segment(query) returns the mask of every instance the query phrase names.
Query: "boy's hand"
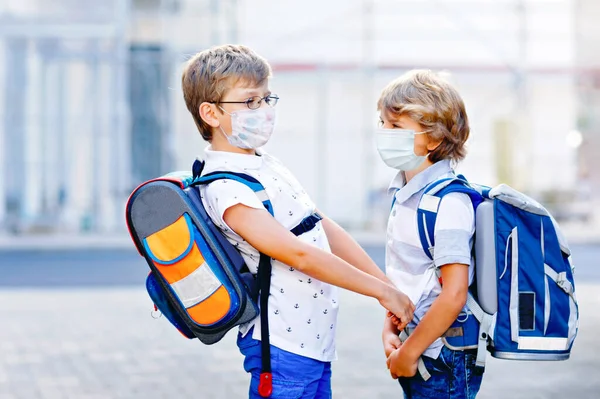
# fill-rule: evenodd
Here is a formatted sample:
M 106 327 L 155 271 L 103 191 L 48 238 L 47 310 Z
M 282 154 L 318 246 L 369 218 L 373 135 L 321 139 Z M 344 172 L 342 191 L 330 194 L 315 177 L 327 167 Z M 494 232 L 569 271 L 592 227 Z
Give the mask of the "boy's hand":
M 382 339 L 385 355 L 388 359 L 393 351 L 394 352 L 397 348 L 398 350 L 402 344 L 398 334 L 393 332 L 384 330 L 382 334 Z
M 387 360 L 387 366 L 393 379 L 397 379 L 399 377 L 412 377 L 417 374 L 418 364 L 418 357 L 414 358 L 407 349 L 407 347 L 402 346 L 391 353 Z
M 410 321 L 412 320 L 415 307 L 409 298 L 405 294 L 393 287 L 388 285 L 383 297 L 379 299 L 381 305 L 397 317 L 401 321 L 397 325 L 398 330 L 403 330 Z
M 393 325 L 397 328 L 401 324 L 401 320 L 392 313 L 388 311 L 387 313 L 387 317 L 389 317 Z

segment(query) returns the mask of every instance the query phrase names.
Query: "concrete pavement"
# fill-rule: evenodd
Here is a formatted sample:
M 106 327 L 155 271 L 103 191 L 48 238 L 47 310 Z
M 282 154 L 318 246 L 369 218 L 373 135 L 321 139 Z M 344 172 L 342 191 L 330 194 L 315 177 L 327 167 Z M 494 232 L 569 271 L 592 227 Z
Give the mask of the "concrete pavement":
M 164 398 L 223 399 L 247 397 L 248 377 L 242 370 L 242 358 L 235 346 L 235 333 L 231 332 L 221 343 L 205 347 L 198 340 L 186 340 L 164 319 L 153 320 L 150 314 L 152 305 L 142 285 L 148 268 L 126 240 L 120 245 L 105 246 L 105 242 L 90 240 L 87 247 L 66 242 L 63 237 L 63 245 L 31 246 L 0 250 L 0 399 L 145 399 Z M 600 398 L 600 343 L 597 338 L 600 324 L 600 268 L 595 267 L 600 255 L 599 245 L 575 245 L 573 249 L 577 270 L 576 279 L 581 317 L 580 331 L 570 360 L 563 362 L 515 362 L 488 358 L 488 365 L 479 398 Z M 339 360 L 333 364 L 334 398 L 354 399 L 401 398 L 402 394 L 398 384 L 388 376 L 380 340 L 382 310 L 374 300 L 342 291 L 338 338 Z M 368 253 L 381 265 L 383 259 L 383 248 L 367 246 Z
M 142 288 L 112 288 L 39 289 L 1 289 L 0 297 L 0 399 L 60 399 L 180 398 L 201 399 L 246 398 L 248 376 L 242 371 L 242 359 L 235 346 L 235 334 L 231 333 L 221 342 L 212 346 L 203 346 L 198 340 L 186 340 L 163 319 L 154 320 L 150 315 L 151 302 Z M 503 361 L 490 358 L 479 398 L 598 398 L 600 394 L 600 343 L 596 337 L 600 326 L 600 298 L 597 285 L 580 284 L 578 290 L 582 318 L 580 330 L 571 359 L 567 361 L 542 363 Z M 340 325 L 338 332 L 338 361 L 334 363 L 334 397 L 348 399 L 399 398 L 401 394 L 400 386 L 388 376 L 380 341 L 382 311 L 376 301 L 343 291 L 341 296 Z

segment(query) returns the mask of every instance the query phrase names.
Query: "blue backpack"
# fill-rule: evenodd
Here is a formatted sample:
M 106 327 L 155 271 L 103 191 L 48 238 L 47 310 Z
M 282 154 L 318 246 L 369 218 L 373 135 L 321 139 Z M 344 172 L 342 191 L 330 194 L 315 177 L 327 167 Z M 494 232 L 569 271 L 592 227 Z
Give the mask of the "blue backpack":
M 452 326 L 464 326 L 464 335 L 460 337 L 443 337 L 444 344 L 452 348 L 478 348 L 477 366 L 484 367 L 486 348 L 495 358 L 521 360 L 568 360 L 578 329 L 578 307 L 575 293 L 571 252 L 555 221 L 544 207 L 534 200 L 505 185 L 500 185 L 494 188 L 470 184 L 462 175 L 432 182 L 425 190 L 420 200 L 417 212 L 419 237 L 424 251 L 432 260 L 435 247 L 435 224 L 440 202 L 445 195 L 455 192 L 469 195 L 475 210 L 476 225 L 474 251 L 476 280 L 470 288 L 467 305 L 473 317 L 462 315 Z
M 203 206 L 197 186 L 224 179 L 235 180 L 247 186 L 255 192 L 267 210 L 273 215 L 272 206 L 261 183 L 249 175 L 230 172 L 217 172 L 201 175 L 204 165 L 201 161 L 195 161 L 192 173 L 176 172 L 144 183 L 134 190 L 127 203 L 126 214 L 128 228 L 135 245 L 150 267 L 150 272 L 146 281 L 146 288 L 155 306 L 184 336 L 190 339 L 197 338 L 205 344 L 213 344 L 221 340 L 226 333 L 236 326 L 249 322 L 260 314 L 262 371 L 259 392 L 263 397 L 270 397 L 272 390 L 268 317 L 268 303 L 271 275 L 271 258 L 261 253 L 257 277 L 250 272 L 241 255 L 214 224 Z M 317 213 L 304 219 L 292 232 L 297 236 L 312 230 L 321 218 Z

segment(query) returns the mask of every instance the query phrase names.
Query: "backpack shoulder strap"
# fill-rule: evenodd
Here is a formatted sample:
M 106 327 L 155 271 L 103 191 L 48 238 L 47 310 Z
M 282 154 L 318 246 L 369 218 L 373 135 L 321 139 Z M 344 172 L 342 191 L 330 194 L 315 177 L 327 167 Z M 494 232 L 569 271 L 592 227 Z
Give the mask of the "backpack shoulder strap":
M 188 185 L 192 186 L 201 185 L 207 185 L 218 180 L 223 180 L 227 179 L 239 182 L 245 185 L 255 192 L 255 193 L 266 209 L 273 217 L 274 214 L 272 204 L 268 197 L 264 186 L 255 178 L 246 174 L 226 171 L 215 171 L 202 176 L 200 174 L 204 166 L 204 162 L 196 160 L 193 166 L 193 174 L 194 172 L 193 181 Z M 199 162 L 201 165 L 197 166 Z
M 476 189 L 472 187 L 462 174 L 457 176 L 438 180 L 426 187 L 424 192 L 419 202 L 417 210 L 417 223 L 420 242 L 424 251 L 431 260 L 433 260 L 434 249 L 435 245 L 435 227 L 437 215 L 442 198 L 446 195 L 452 193 L 463 193 L 469 195 L 475 210 L 483 200 L 482 194 Z
M 269 332 L 268 313 L 268 300 L 270 293 L 272 266 L 270 257 L 260 252 L 260 256 L 257 276 L 260 293 L 259 299 L 261 331 L 261 373 L 259 387 L 259 391 L 266 394 L 262 396 L 269 397 L 272 391 L 272 382 Z M 200 185 L 207 185 L 218 180 L 222 180 L 227 179 L 236 181 L 241 183 L 253 190 L 269 213 L 274 216 L 273 208 L 263 185 L 255 178 L 246 174 L 223 171 L 215 171 L 202 176 L 201 173 L 204 167 L 204 162 L 196 160 L 193 165 L 193 180 L 189 186 Z

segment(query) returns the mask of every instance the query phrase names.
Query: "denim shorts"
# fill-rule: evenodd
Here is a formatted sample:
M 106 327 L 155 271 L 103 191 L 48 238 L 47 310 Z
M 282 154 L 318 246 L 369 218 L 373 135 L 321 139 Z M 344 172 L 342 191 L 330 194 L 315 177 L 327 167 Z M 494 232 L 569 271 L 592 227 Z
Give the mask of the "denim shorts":
M 273 391 L 270 399 L 332 399 L 331 380 L 331 363 L 316 360 L 285 351 L 271 345 L 271 360 Z M 245 337 L 238 336 L 237 344 L 244 357 L 244 368 L 246 372 L 251 373 L 251 380 L 249 392 L 249 399 L 258 399 L 262 398 L 258 393 L 258 387 L 261 371 L 261 342 L 252 338 L 252 331 L 249 331 Z
M 408 378 L 399 378 L 399 382 L 403 390 L 405 399 L 437 398 L 458 399 L 474 399 L 480 388 L 484 370 L 476 367 L 476 349 L 461 351 L 455 351 L 444 346 L 438 358 L 434 359 L 426 356 L 421 357 L 432 378 L 425 382 L 418 372 L 415 376 Z

